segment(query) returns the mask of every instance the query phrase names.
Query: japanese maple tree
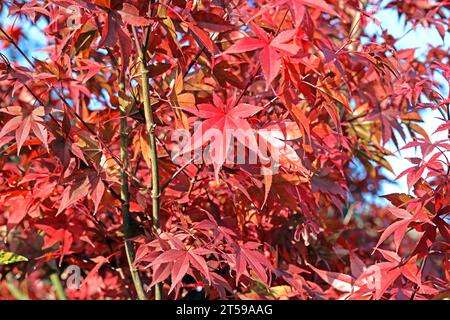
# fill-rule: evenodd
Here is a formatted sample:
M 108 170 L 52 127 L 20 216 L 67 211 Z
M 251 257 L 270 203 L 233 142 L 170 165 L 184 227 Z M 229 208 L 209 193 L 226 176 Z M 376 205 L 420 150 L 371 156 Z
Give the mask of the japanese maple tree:
M 449 38 L 450 1 L 290 0 L 174 0 L 170 1 L 106 0 L 0 0 L 0 10 L 5 18 L 0 25 L 0 299 L 181 299 L 197 289 L 205 299 L 449 299 L 450 181 L 450 96 L 443 96 L 443 86 L 450 83 L 449 49 L 444 46 L 429 47 L 423 55 L 413 49 L 397 49 L 397 40 L 386 30 L 376 36 L 365 31 L 368 24 L 379 24 L 374 14 L 385 7 L 399 14 L 410 27 L 437 31 L 443 40 Z M 408 193 L 381 194 L 381 185 L 394 170 L 387 159 L 392 153 L 385 145 L 417 151 L 398 178 L 406 176 Z M 422 118 L 424 109 L 440 114 L 437 133 L 445 132 L 447 139 L 437 140 L 427 134 Z M 30 31 L 36 25 L 46 40 L 37 57 Z M 385 202 L 373 200 L 382 196 Z

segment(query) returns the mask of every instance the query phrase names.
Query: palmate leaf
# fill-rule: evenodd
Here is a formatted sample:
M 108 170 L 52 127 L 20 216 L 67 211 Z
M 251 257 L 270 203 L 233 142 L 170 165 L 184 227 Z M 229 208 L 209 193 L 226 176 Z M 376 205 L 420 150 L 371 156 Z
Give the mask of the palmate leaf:
M 28 258 L 25 257 L 11 252 L 0 250 L 0 265 L 6 265 L 15 263 L 19 262 L 28 261 Z
M 45 111 L 43 107 L 38 107 L 33 109 L 27 108 L 23 108 L 19 106 L 10 106 L 0 110 L 1 113 L 6 113 L 14 117 L 4 124 L 0 132 L 0 138 L 2 138 L 8 134 L 14 132 L 17 145 L 17 153 L 19 156 L 21 148 L 32 131 L 35 135 L 44 145 L 48 150 L 48 135 L 47 130 L 44 124 Z
M 216 180 L 218 180 L 219 171 L 225 162 L 228 152 L 232 145 L 232 135 L 240 142 L 254 152 L 258 153 L 258 149 L 256 137 L 252 130 L 250 124 L 246 119 L 261 111 L 262 107 L 252 105 L 243 103 L 236 104 L 236 95 L 224 102 L 218 95 L 213 94 L 213 104 L 199 104 L 194 108 L 179 108 L 193 114 L 204 121 L 197 127 L 190 140 L 174 158 L 176 158 L 180 155 L 189 154 L 192 150 L 197 150 L 207 143 L 210 145 L 212 151 L 210 153 L 213 163 Z M 214 137 L 215 133 L 219 135 Z
M 211 282 L 210 273 L 205 259 L 201 255 L 213 253 L 212 251 L 201 248 L 197 249 L 190 250 L 180 249 L 170 249 L 160 254 L 150 265 L 154 270 L 153 280 L 151 286 L 166 279 L 170 274 L 171 276 L 172 284 L 169 291 L 170 292 L 175 289 L 178 285 L 182 285 L 182 281 L 184 276 L 189 273 L 189 270 L 195 269 L 201 273 L 209 283 Z
M 271 83 L 279 73 L 283 56 L 293 56 L 301 49 L 295 44 L 292 41 L 296 33 L 296 29 L 282 31 L 271 40 L 264 30 L 255 24 L 251 24 L 250 27 L 257 36 L 259 38 L 245 37 L 239 40 L 224 52 L 224 54 L 237 54 L 257 50 L 261 50 L 259 54 L 259 58 L 261 66 L 266 78 L 266 86 L 269 87 Z
M 257 278 L 265 284 L 269 284 L 269 279 L 266 271 L 273 271 L 273 268 L 270 262 L 263 254 L 258 251 L 259 244 L 255 242 L 247 242 L 240 246 L 236 244 L 233 247 L 235 251 L 235 254 L 233 258 L 236 272 L 236 283 L 238 283 L 240 278 L 244 274 L 248 274 L 247 266 L 255 274 Z

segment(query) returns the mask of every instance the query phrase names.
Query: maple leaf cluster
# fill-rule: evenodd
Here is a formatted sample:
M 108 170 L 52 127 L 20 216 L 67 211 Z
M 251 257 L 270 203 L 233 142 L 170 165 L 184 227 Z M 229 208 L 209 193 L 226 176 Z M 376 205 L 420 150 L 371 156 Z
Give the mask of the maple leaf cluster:
M 450 181 L 450 96 L 442 96 L 436 73 L 450 83 L 449 51 L 442 46 L 433 47 L 421 58 L 414 49 L 396 49 L 397 40 L 386 31 L 377 36 L 366 34 L 366 25 L 376 22 L 376 8 L 367 1 L 342 0 L 233 0 L 120 1 L 112 0 L 9 0 L 0 2 L 0 8 L 14 19 L 0 22 L 0 249 L 8 259 L 0 258 L 0 298 L 141 299 L 179 299 L 200 288 L 204 299 L 449 299 Z M 443 39 L 449 36 L 450 1 L 391 1 L 385 4 L 413 25 L 436 30 Z M 393 154 L 385 147 L 389 142 L 401 149 L 415 149 L 417 156 L 407 159 L 412 163 L 397 178 L 406 176 L 409 192 L 384 195 L 388 207 L 374 201 L 392 169 L 387 157 Z M 26 47 L 26 24 L 43 26 L 45 59 L 35 59 Z M 447 133 L 447 139 L 434 141 L 421 126 L 423 109 L 440 113 L 438 133 Z M 73 266 L 79 269 L 80 286 L 68 286 Z M 189 134 L 188 143 L 181 147 L 173 137 L 181 130 Z M 228 157 L 235 151 L 246 160 L 255 154 L 258 161 L 241 163 Z M 191 156 L 200 150 L 206 156 L 200 160 Z M 274 166 L 266 164 L 269 159 L 277 159 Z

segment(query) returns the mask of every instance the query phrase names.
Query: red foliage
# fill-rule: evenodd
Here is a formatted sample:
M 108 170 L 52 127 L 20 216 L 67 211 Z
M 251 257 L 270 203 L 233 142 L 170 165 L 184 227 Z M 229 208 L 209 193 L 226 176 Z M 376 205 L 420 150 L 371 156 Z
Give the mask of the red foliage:
M 192 287 L 201 286 L 206 298 L 299 299 L 449 299 L 450 181 L 449 140 L 432 142 L 420 125 L 422 109 L 440 110 L 443 123 L 438 130 L 450 132 L 450 97 L 440 95 L 434 73 L 439 72 L 450 82 L 449 51 L 441 47 L 431 48 L 424 58 L 418 58 L 414 50 L 397 50 L 394 38 L 385 31 L 378 39 L 366 34 L 365 27 L 375 18 L 367 1 L 344 0 L 256 0 L 150 1 L 9 0 L 0 2 L 0 6 L 11 15 L 32 23 L 45 22 L 47 60 L 34 59 L 22 44 L 27 33 L 24 23 L 10 25 L 1 21 L 0 100 L 0 250 L 27 257 L 28 261 L 0 265 L 0 298 L 17 298 L 19 291 L 33 299 L 55 298 L 54 272 L 66 280 L 68 266 L 79 266 L 83 280 L 80 288 L 67 287 L 64 294 L 73 299 L 127 299 L 139 296 L 135 276 L 139 275 L 149 299 L 155 298 L 155 285 L 161 285 L 163 299 L 183 298 Z M 385 157 L 392 154 L 384 145 L 412 136 L 406 147 L 421 151 L 400 176 L 406 175 L 410 193 L 385 195 L 392 205 L 383 209 L 367 198 L 378 196 L 385 170 L 393 171 Z M 415 26 L 437 29 L 442 37 L 448 36 L 449 1 L 393 1 L 387 4 Z M 180 147 L 173 137 L 183 129 L 191 133 L 188 144 Z M 249 160 L 254 154 L 258 160 L 248 164 L 227 158 L 230 151 Z M 152 184 L 155 159 L 158 165 L 159 188 Z M 208 149 L 200 160 L 188 154 Z M 145 107 L 149 96 L 150 115 Z M 213 129 L 221 135 L 210 136 Z

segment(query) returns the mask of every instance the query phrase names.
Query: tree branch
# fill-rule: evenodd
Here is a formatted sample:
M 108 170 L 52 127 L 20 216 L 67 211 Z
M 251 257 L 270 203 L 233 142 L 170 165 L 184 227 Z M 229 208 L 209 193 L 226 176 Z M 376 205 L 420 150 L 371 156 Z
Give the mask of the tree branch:
M 128 176 L 129 164 L 128 143 L 126 109 L 120 105 L 120 155 L 123 166 L 121 174 L 121 192 L 123 225 L 123 229 L 125 237 L 125 251 L 134 286 L 139 300 L 148 300 L 142 285 L 138 270 L 134 268 L 133 263 L 135 258 L 135 254 L 133 244 L 130 240 L 131 236 L 131 218 L 129 208 L 130 203 L 129 182 Z M 125 93 L 125 81 L 122 77 L 119 87 L 120 91 Z
M 152 179 L 151 191 L 152 203 L 152 222 L 153 232 L 156 234 L 160 226 L 159 216 L 160 214 L 160 189 L 157 148 L 155 132 L 155 124 L 153 116 L 153 112 L 151 106 L 150 93 L 147 63 L 146 48 L 146 44 L 140 45 L 135 27 L 133 27 L 133 31 L 136 44 L 136 48 L 139 54 L 139 62 L 141 77 L 141 97 L 143 101 L 146 127 L 149 138 L 150 155 Z M 161 300 L 161 289 L 159 284 L 156 284 L 154 288 L 155 300 Z

